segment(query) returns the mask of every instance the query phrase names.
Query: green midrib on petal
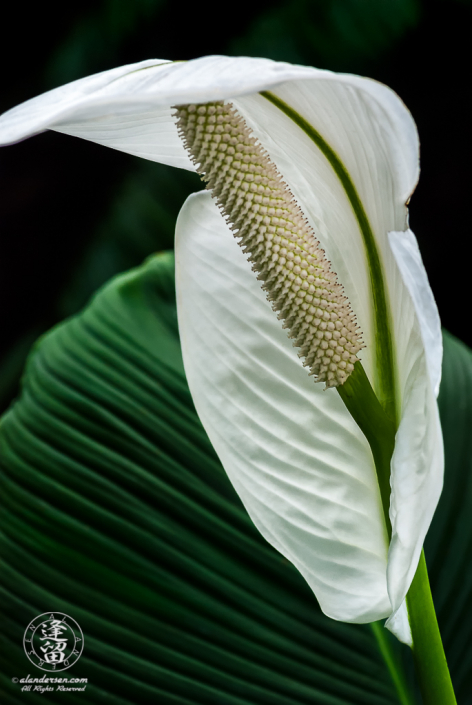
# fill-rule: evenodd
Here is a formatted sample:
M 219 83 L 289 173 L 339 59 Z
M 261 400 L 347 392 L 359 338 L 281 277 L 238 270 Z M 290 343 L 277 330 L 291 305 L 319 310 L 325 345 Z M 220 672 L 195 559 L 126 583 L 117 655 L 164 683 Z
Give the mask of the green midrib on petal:
M 389 418 L 396 423 L 397 417 L 396 406 L 394 352 L 390 324 L 391 319 L 382 264 L 371 226 L 363 205 L 352 179 L 341 159 L 315 128 L 296 111 L 275 95 L 268 91 L 264 91 L 260 94 L 278 108 L 308 135 L 327 159 L 342 185 L 356 218 L 362 238 L 370 277 L 375 345 L 375 390 L 381 404 Z

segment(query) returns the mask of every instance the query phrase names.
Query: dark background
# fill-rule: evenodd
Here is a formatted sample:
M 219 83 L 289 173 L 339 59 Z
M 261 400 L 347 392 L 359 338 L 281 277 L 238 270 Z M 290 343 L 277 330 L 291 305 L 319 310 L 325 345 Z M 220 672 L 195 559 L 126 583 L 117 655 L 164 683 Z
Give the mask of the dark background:
M 422 175 L 411 205 L 410 224 L 417 236 L 444 326 L 472 347 L 472 330 L 468 328 L 471 275 L 468 248 L 470 236 L 471 86 L 472 3 L 467 0 L 301 0 L 256 3 L 242 0 L 236 5 L 201 3 L 187 5 L 167 0 L 117 0 L 87 1 L 77 5 L 42 3 L 10 3 L 2 10 L 4 35 L 0 48 L 3 69 L 0 112 L 55 86 L 95 72 L 149 58 L 186 59 L 213 53 L 261 56 L 370 76 L 391 86 L 407 104 L 417 122 L 422 146 Z M 150 252 L 172 247 L 175 218 L 186 195 L 201 186 L 198 177 L 56 133 L 46 133 L 18 145 L 0 149 L 1 290 L 0 403 L 6 407 L 15 392 L 27 352 L 36 337 L 56 322 L 82 307 L 93 291 L 114 274 L 140 263 Z

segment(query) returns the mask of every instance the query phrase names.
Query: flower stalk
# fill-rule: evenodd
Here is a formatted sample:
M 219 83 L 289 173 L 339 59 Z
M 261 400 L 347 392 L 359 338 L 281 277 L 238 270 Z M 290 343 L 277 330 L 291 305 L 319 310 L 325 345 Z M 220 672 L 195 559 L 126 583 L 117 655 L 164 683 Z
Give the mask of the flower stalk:
M 424 705 L 456 705 L 457 703 L 440 633 L 431 592 L 424 552 L 422 551 L 418 567 L 406 598 L 410 625 L 413 638 L 413 644 L 412 648 L 416 672 Z
M 395 442 L 395 424 L 386 414 L 372 388 L 361 363 L 357 362 L 354 366 L 354 370 L 346 382 L 337 388 L 338 392 L 346 407 L 369 442 L 374 460 L 383 508 L 386 532 L 389 542 L 392 535 L 392 528 L 389 513 L 391 488 L 390 483 L 390 468 Z
M 413 641 L 412 648 L 416 672 L 424 705 L 456 705 L 456 700 L 442 641 L 433 602 L 424 553 L 422 549 L 420 560 L 406 599 L 409 622 Z M 354 365 L 354 371 L 343 385 L 336 388 L 350 413 L 368 440 L 374 459 L 384 514 L 386 531 L 390 542 L 392 529 L 389 513 L 390 501 L 390 471 L 391 459 L 395 445 L 396 426 L 386 414 L 375 394 L 360 361 Z

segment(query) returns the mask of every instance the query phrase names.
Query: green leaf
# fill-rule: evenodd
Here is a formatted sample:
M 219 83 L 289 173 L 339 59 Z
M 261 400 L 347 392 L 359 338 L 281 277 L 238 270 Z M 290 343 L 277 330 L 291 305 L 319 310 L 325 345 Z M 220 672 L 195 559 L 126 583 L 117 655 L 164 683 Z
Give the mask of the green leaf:
M 452 676 L 458 702 L 465 705 L 472 703 L 472 500 L 472 351 L 455 337 L 443 331 L 444 356 L 441 387 L 439 397 L 439 406 L 444 439 L 446 467 L 444 489 L 430 530 L 426 538 L 425 549 L 429 575 L 440 629 Z
M 1 553 L 3 566 L 0 590 L 5 638 L 1 666 L 4 702 L 17 703 L 25 696 L 11 678 L 44 675 L 28 661 L 22 647 L 23 633 L 31 619 L 48 610 L 66 612 L 80 624 L 85 636 L 84 654 L 64 676 L 89 678 L 86 694 L 61 693 L 61 701 L 90 703 L 249 704 L 365 704 L 414 703 L 405 693 L 398 644 L 383 627 L 341 624 L 322 615 L 310 590 L 292 566 L 261 539 L 238 500 L 196 416 L 184 376 L 177 330 L 172 255 L 153 256 L 141 267 L 115 279 L 100 291 L 83 313 L 58 326 L 38 342 L 27 364 L 21 396 L 4 417 L 1 427 L 2 476 Z M 472 651 L 467 606 L 471 584 L 470 553 L 472 497 L 464 457 L 468 449 L 469 386 L 472 382 L 471 352 L 447 336 L 441 408 L 445 422 L 447 461 L 453 465 L 428 545 L 432 577 L 453 674 L 459 691 L 466 698 Z M 49 701 L 59 696 L 31 692 L 27 698 Z

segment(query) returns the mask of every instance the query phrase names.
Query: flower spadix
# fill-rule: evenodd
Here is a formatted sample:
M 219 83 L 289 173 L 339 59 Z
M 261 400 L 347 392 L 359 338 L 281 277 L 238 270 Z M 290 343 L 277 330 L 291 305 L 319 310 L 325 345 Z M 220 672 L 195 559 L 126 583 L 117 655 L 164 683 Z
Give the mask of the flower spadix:
M 243 249 L 262 283 L 274 310 L 282 320 L 310 371 L 320 381 L 326 381 L 326 388 L 343 384 L 353 370 L 357 354 L 362 346 L 360 332 L 349 303 L 312 229 L 267 153 L 251 133 L 244 120 L 230 103 L 219 102 L 202 105 L 187 105 L 176 107 L 178 129 L 193 160 Z
M 413 119 L 397 96 L 389 88 L 367 79 L 259 59 L 205 56 L 189 62 L 148 61 L 85 78 L 27 102 L 0 117 L 0 143 L 9 144 L 49 128 L 170 165 L 203 172 L 211 191 L 192 195 L 181 209 L 176 228 L 176 275 L 179 324 L 186 375 L 198 414 L 233 484 L 261 534 L 301 571 L 328 616 L 350 622 L 367 622 L 387 617 L 400 639 L 409 640 L 402 608 L 441 489 L 443 466 L 442 440 L 435 397 L 439 389 L 441 348 L 439 320 L 414 235 L 408 229 L 406 205 L 418 178 L 418 139 Z M 389 542 L 371 447 L 336 391 L 314 383 L 303 367 L 293 342 L 310 370 L 329 387 L 343 382 L 357 356 L 381 405 L 393 408 L 398 423 L 391 466 L 390 518 L 392 530 Z M 346 389 L 356 375 L 351 375 L 339 389 Z

